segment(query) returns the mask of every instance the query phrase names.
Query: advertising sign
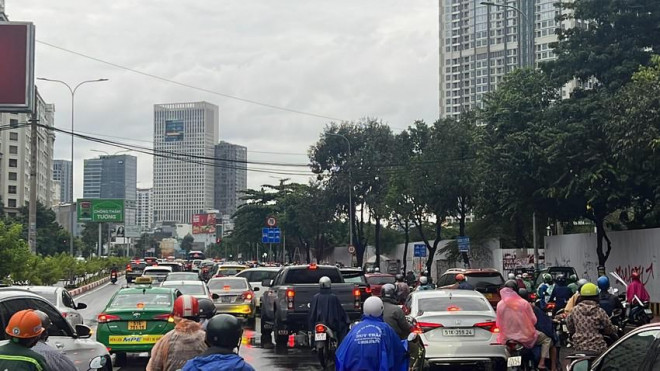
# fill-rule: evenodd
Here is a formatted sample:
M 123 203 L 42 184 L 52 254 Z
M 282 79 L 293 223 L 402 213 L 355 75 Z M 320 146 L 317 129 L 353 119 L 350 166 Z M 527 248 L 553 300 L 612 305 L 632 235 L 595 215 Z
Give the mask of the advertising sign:
M 174 142 L 183 141 L 184 137 L 184 122 L 181 120 L 165 120 L 165 127 L 164 142 Z
M 125 228 L 125 237 L 136 238 L 141 236 L 141 227 L 138 225 L 126 225 Z
M 216 234 L 216 214 L 194 214 L 192 218 L 192 234 Z
M 34 53 L 35 31 L 34 25 L 29 22 L 0 22 L 0 112 L 31 112 L 34 107 L 35 94 L 34 81 Z
M 77 218 L 78 222 L 115 222 L 120 223 L 124 221 L 124 199 L 78 199 L 76 204 L 77 208 Z

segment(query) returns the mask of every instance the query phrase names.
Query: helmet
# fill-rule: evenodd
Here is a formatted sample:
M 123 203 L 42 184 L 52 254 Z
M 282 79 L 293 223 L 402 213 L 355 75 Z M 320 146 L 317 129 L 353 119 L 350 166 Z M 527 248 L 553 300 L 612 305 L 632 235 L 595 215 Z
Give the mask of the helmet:
M 380 268 L 379 267 L 375 267 L 374 270 L 376 272 L 380 272 Z
M 372 296 L 365 300 L 363 307 L 363 314 L 368 316 L 377 317 L 382 316 L 384 307 L 383 303 L 381 299 L 375 296 Z
M 515 274 L 513 273 L 509 273 L 508 275 L 508 279 L 510 280 L 514 280 L 515 278 Z
M 396 281 L 399 282 L 403 282 L 404 278 L 403 274 L 397 274 L 395 277 Z
M 237 318 L 228 314 L 219 314 L 208 320 L 206 331 L 206 340 L 210 345 L 229 348 L 233 349 L 239 345 L 243 331 L 241 324 Z
M 525 279 L 529 278 L 529 274 L 525 272 L 525 273 L 522 274 L 522 278 Z
M 579 293 L 581 289 L 584 284 L 585 284 L 589 282 L 584 278 L 577 281 L 577 289 Z
M 521 274 L 517 274 L 516 277 L 516 279 L 521 279 L 522 277 L 522 275 Z
M 174 316 L 191 319 L 198 317 L 200 313 L 198 299 L 190 295 L 182 295 L 177 297 L 174 303 L 173 312 Z
M 465 276 L 464 275 L 459 273 L 459 274 L 456 275 L 455 280 L 458 281 L 463 281 L 465 280 Z
M 578 279 L 576 275 L 575 274 L 571 274 L 568 278 L 568 280 L 570 283 L 574 283 L 577 282 Z
M 514 280 L 507 280 L 504 284 L 504 288 L 509 288 L 516 292 L 518 291 L 518 283 Z
M 425 276 L 421 276 L 419 279 L 420 284 L 422 285 L 426 285 L 428 282 L 428 278 Z
M 549 273 L 545 273 L 543 276 L 543 280 L 544 282 L 549 284 L 553 282 L 552 274 L 551 276 Z
M 199 309 L 199 316 L 202 318 L 211 319 L 216 313 L 216 309 L 215 305 L 212 300 L 205 298 L 200 298 L 202 299 L 198 299 Z
M 37 315 L 33 309 L 26 309 L 17 312 L 11 317 L 5 330 L 6 334 L 14 338 L 28 339 L 38 337 L 44 330 L 41 319 L 38 314 Z
M 640 280 L 640 276 L 638 270 L 637 272 L 636 270 L 631 273 L 631 279 L 634 280 Z
M 556 278 L 555 280 L 558 285 L 563 286 L 566 284 L 566 279 L 564 275 L 563 274 L 559 274 Z
M 524 299 L 527 300 L 529 300 L 529 294 L 526 288 L 520 288 L 518 291 L 519 296 Z
M 590 297 L 597 296 L 598 294 L 598 290 L 597 286 L 592 283 L 588 282 L 582 286 L 580 290 L 580 294 L 581 296 Z
M 598 278 L 597 283 L 598 288 L 602 291 L 606 291 L 610 288 L 610 284 L 609 280 L 607 276 L 602 276 Z
M 382 297 L 395 298 L 396 296 L 396 288 L 393 284 L 389 283 L 384 285 L 383 284 L 381 291 L 381 295 Z
M 320 288 L 331 288 L 331 280 L 329 277 L 325 276 L 324 276 L 320 278 L 319 281 Z

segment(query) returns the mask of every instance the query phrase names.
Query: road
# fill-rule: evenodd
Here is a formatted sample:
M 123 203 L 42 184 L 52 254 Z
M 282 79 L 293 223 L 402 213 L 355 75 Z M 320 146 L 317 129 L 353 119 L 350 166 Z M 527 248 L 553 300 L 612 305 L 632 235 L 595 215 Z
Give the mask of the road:
M 273 349 L 265 349 L 261 347 L 261 339 L 260 334 L 252 329 L 246 328 L 244 332 L 244 338 L 239 354 L 257 370 L 281 371 L 296 370 L 322 370 L 315 355 L 307 348 L 290 348 L 284 353 L 278 353 Z M 87 308 L 80 311 L 84 319 L 85 324 L 91 327 L 95 333 L 97 325 L 97 315 L 102 312 L 109 300 L 126 282 L 124 278 L 120 278 L 117 285 L 105 284 L 87 293 L 82 294 L 74 298 L 75 302 L 87 304 Z M 148 362 L 148 353 L 129 355 L 127 367 L 115 367 L 114 370 L 131 371 L 144 370 Z M 260 328 L 259 319 L 257 320 L 256 328 Z

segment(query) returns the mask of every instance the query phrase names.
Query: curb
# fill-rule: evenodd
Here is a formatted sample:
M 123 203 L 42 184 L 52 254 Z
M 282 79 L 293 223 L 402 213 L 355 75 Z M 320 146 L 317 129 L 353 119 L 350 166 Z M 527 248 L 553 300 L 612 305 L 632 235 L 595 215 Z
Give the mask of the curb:
M 68 290 L 69 294 L 73 297 L 74 297 L 81 294 L 91 290 L 110 281 L 110 276 L 105 277 L 99 280 L 83 286 L 75 289 Z M 119 272 L 118 276 L 121 276 L 123 272 Z

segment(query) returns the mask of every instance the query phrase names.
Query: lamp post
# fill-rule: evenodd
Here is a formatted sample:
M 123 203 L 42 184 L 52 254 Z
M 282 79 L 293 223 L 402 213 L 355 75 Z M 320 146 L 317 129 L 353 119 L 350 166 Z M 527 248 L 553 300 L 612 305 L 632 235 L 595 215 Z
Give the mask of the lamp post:
M 71 95 L 71 174 L 70 179 L 71 185 L 69 195 L 71 199 L 71 203 L 72 209 L 70 215 L 71 234 L 70 243 L 70 255 L 74 255 L 74 224 L 75 220 L 74 215 L 76 212 L 75 208 L 73 207 L 74 203 L 73 191 L 74 185 L 74 134 L 74 118 L 75 98 L 75 94 L 78 88 L 84 84 L 88 83 L 108 81 L 108 79 L 103 78 L 99 79 L 82 81 L 72 88 L 67 82 L 59 80 L 40 77 L 36 79 L 39 80 L 59 83 L 67 87 Z
M 348 169 L 349 181 L 348 180 L 349 186 L 349 194 L 348 192 L 349 200 L 349 246 L 353 245 L 353 234 L 352 230 L 353 224 L 353 216 L 352 193 L 352 187 L 351 170 L 349 165 Z M 350 142 L 347 137 L 341 134 L 336 133 L 332 133 L 326 132 L 325 135 L 337 136 L 342 138 L 346 141 L 348 148 L 348 154 L 349 160 L 351 155 L 351 149 Z
M 534 66 L 534 30 L 533 23 L 531 23 L 528 16 L 521 10 L 519 8 L 512 5 L 503 4 L 499 4 L 494 2 L 488 1 L 483 1 L 479 4 L 491 7 L 489 6 L 507 8 L 515 11 L 522 16 L 522 19 L 525 23 L 527 29 L 531 26 L 531 32 L 529 36 L 530 41 L 529 41 L 527 46 L 529 49 L 527 57 L 528 66 Z

